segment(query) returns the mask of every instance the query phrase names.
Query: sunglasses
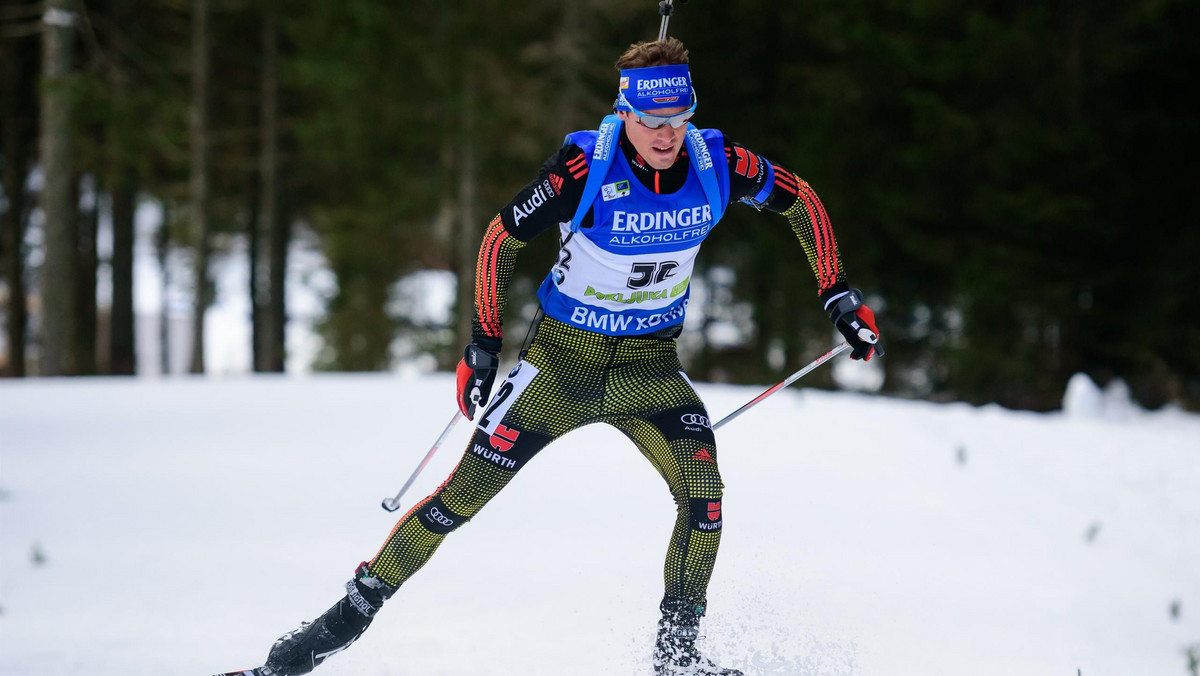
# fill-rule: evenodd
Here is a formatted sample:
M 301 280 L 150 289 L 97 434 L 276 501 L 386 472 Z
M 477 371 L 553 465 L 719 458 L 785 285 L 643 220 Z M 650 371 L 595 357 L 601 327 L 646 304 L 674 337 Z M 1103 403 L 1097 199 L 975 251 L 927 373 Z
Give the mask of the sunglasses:
M 686 125 L 695 114 L 698 102 L 698 98 L 693 90 L 692 96 L 693 100 L 692 104 L 687 110 L 668 116 L 648 114 L 638 110 L 631 105 L 632 112 L 638 116 L 638 121 L 644 126 L 651 129 L 656 129 L 660 128 L 665 124 L 669 124 L 672 128 L 677 129 Z

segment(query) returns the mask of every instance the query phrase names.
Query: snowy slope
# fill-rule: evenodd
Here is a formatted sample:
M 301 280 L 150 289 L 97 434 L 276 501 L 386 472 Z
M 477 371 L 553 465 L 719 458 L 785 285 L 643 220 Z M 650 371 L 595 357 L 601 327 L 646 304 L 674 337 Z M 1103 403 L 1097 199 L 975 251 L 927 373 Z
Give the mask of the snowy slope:
M 779 394 L 717 433 L 726 492 L 724 542 L 711 590 L 706 646 L 718 659 L 757 675 L 1186 675 L 1185 649 L 1200 642 L 1200 419 L 1174 412 L 1091 420 L 795 389 Z M 453 413 L 451 377 L 370 375 L 168 380 L 49 380 L 0 383 L 0 675 L 200 675 L 259 664 L 275 637 L 334 603 L 357 562 L 372 556 L 395 521 L 377 503 L 396 491 Z M 591 426 L 551 446 L 475 520 L 450 537 L 431 563 L 401 590 L 360 643 L 317 670 L 320 676 L 646 674 L 664 551 L 674 515 L 670 497 L 652 469 L 615 430 Z M 462 424 L 412 491 L 415 498 L 432 490 L 456 462 L 470 430 Z M 716 418 L 758 393 L 756 388 L 701 386 Z

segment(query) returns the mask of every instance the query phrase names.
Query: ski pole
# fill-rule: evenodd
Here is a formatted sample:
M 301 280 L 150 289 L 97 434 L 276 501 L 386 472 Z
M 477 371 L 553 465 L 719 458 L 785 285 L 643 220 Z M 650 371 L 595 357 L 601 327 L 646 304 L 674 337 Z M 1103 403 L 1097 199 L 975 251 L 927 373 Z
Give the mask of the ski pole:
M 658 40 L 661 41 L 666 38 L 668 25 L 670 17 L 673 13 L 674 9 L 672 0 L 660 0 L 659 5 L 659 12 L 662 16 Z
M 393 512 L 399 509 L 401 498 L 410 487 L 417 477 L 426 466 L 440 446 L 462 416 L 460 412 L 456 410 L 453 417 L 429 450 L 421 462 L 401 488 L 394 498 L 384 498 L 381 503 L 382 508 L 389 512 Z
M 711 427 L 715 430 L 778 391 L 790 385 L 822 364 L 831 359 L 850 347 L 848 343 L 841 343 L 816 359 L 781 382 L 771 387 L 755 398 L 723 418 Z

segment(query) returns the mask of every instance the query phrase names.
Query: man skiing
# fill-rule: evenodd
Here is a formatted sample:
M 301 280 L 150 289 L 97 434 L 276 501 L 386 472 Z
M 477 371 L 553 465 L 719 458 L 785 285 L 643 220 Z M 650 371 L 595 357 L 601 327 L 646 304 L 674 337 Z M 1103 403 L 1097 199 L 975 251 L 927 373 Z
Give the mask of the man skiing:
M 460 463 L 442 485 L 401 518 L 377 554 L 357 568 L 344 597 L 321 616 L 278 639 L 256 676 L 293 676 L 306 673 L 360 637 L 381 607 L 431 556 L 446 536 L 476 514 L 546 445 L 574 429 L 595 422 L 606 422 L 624 433 L 664 478 L 677 504 L 677 518 L 668 546 L 653 663 L 656 674 L 674 676 L 741 676 L 741 671 L 716 665 L 697 648 L 698 627 L 722 532 L 722 489 L 717 452 L 706 409 L 682 369 L 675 348 L 689 300 L 689 284 L 698 247 L 733 202 L 784 215 L 800 241 L 817 280 L 818 298 L 858 359 L 871 359 L 877 339 L 873 313 L 847 284 L 829 220 L 812 187 L 781 166 L 729 140 L 716 130 L 699 130 L 688 123 L 698 107 L 685 49 L 676 38 L 634 44 L 615 62 L 620 74 L 616 111 L 595 130 L 571 133 L 534 179 L 489 223 L 478 257 L 472 341 L 457 369 L 458 405 L 468 419 L 485 407 Z M 490 401 L 502 342 L 502 318 L 516 255 L 532 238 L 548 230 L 558 230 L 560 252 L 538 292 L 543 314 L 527 349 Z

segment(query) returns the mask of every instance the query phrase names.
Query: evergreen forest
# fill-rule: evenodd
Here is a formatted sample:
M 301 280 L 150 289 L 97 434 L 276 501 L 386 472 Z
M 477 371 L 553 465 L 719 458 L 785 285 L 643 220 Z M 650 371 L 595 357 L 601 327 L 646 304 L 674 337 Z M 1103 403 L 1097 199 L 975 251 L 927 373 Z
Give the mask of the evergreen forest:
M 285 282 L 289 242 L 304 232 L 313 235 L 336 283 L 319 326 L 322 348 L 312 368 L 352 372 L 394 368 L 393 342 L 401 335 L 451 369 L 468 339 L 475 259 L 486 224 L 575 129 L 593 128 L 611 108 L 617 80 L 612 61 L 632 42 L 657 38 L 660 22 L 657 0 L 554 0 L 439 2 L 424 0 L 5 0 L 0 6 L 0 320 L 5 334 L 0 373 L 14 377 L 136 373 L 133 286 L 134 213 L 147 200 L 162 205 L 159 257 L 184 256 L 189 267 L 193 314 L 190 371 L 204 373 L 204 313 L 213 301 L 212 260 L 237 242 L 247 243 L 254 371 L 283 371 L 289 307 Z M 1081 371 L 1102 385 L 1121 378 L 1141 405 L 1200 408 L 1200 222 L 1184 197 L 1199 186 L 1200 116 L 1187 100 L 1200 66 L 1200 3 L 1174 0 L 1000 2 L 956 0 L 692 0 L 677 4 L 668 31 L 687 45 L 701 106 L 694 120 L 789 168 L 814 186 L 830 216 L 850 283 L 866 292 L 886 345 L 884 394 L 1044 411 L 1059 408 L 1068 378 Z M 707 240 L 696 275 L 706 288 L 705 324 L 692 336 L 686 363 L 694 380 L 775 383 L 829 348 L 834 333 L 816 298 L 814 276 L 785 218 L 736 205 Z M 397 280 L 420 270 L 448 270 L 459 283 L 452 323 L 439 324 L 398 312 L 388 293 Z M 516 350 L 558 242 L 548 234 L 521 252 L 508 311 L 506 349 Z M 100 221 L 111 222 L 112 246 L 98 251 Z M 809 383 L 831 385 L 827 368 Z M 714 328 L 736 326 L 735 340 Z

